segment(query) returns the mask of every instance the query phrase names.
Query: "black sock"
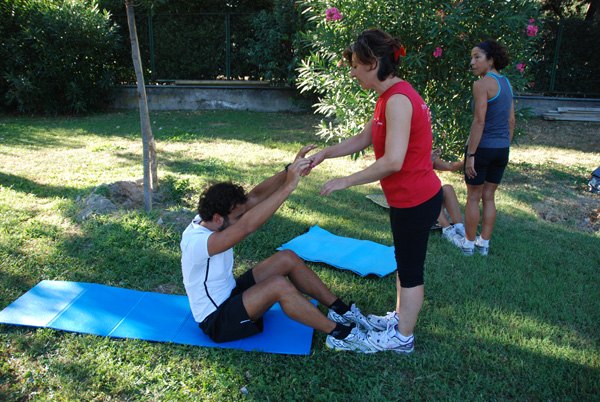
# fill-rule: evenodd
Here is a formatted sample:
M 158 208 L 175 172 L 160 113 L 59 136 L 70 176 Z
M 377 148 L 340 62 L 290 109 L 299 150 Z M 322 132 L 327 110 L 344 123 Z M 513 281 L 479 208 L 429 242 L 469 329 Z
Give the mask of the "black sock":
M 350 310 L 350 307 L 343 302 L 338 297 L 332 304 L 332 305 L 328 307 L 338 314 L 341 315 L 345 314 L 346 312 Z
M 349 335 L 351 331 L 355 326 L 354 322 L 349 326 L 344 325 L 340 323 L 336 323 L 336 327 L 334 329 L 330 334 L 331 335 L 335 338 L 338 339 L 344 339 Z

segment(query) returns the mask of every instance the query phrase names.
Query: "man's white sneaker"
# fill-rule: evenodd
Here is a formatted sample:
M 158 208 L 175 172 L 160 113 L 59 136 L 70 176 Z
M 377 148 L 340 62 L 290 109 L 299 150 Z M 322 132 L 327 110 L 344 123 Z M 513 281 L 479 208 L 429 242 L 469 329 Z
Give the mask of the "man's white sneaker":
M 347 337 L 343 339 L 337 339 L 331 335 L 327 335 L 326 342 L 326 347 L 335 351 L 354 351 L 360 353 L 373 353 L 378 352 L 378 349 L 368 341 L 364 332 L 360 331 L 359 327 L 355 326 Z
M 445 227 L 442 231 L 442 238 L 448 240 L 448 241 L 452 241 L 452 237 L 456 234 L 456 230 L 454 226 L 450 226 L 446 229 Z
M 350 310 L 345 313 L 341 315 L 330 309 L 327 316 L 332 321 L 346 325 L 346 324 L 355 323 L 361 326 L 366 330 L 370 330 L 373 328 L 366 317 L 361 313 L 359 308 L 352 301 L 350 304 Z
M 408 341 L 401 341 L 399 331 L 398 333 L 396 326 L 389 326 L 387 330 L 378 332 L 374 331 L 369 331 L 366 336 L 368 340 L 377 350 L 384 351 L 393 351 L 400 354 L 409 354 L 413 352 L 414 348 L 414 336 L 411 335 Z
M 399 323 L 399 319 L 395 311 L 391 311 L 393 312 L 388 312 L 385 316 L 369 315 L 367 318 L 367 320 L 372 327 L 378 330 L 387 330 L 389 326 L 395 326 Z

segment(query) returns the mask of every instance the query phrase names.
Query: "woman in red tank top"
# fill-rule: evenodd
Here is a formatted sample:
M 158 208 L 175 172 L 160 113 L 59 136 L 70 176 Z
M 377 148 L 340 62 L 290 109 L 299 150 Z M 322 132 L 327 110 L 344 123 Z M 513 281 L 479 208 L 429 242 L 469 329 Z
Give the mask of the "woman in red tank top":
M 379 181 L 390 206 L 390 215 L 397 265 L 397 302 L 394 310 L 383 316 L 369 315 L 368 320 L 376 330 L 370 331 L 367 335 L 368 340 L 379 350 L 393 350 L 399 353 L 411 353 L 414 348 L 413 330 L 424 298 L 423 271 L 430 228 L 440 213 L 442 201 L 441 183 L 434 171 L 431 159 L 432 138 L 430 113 L 426 104 L 410 84 L 398 76 L 398 68 L 404 49 L 399 40 L 378 29 L 370 29 L 361 33 L 354 44 L 344 50 L 344 56 L 351 68 L 351 77 L 355 78 L 363 90 L 375 90 L 379 96 L 374 115 L 359 134 L 331 147 L 326 148 L 310 157 L 313 168 L 326 159 L 353 154 L 373 145 L 376 161 L 365 169 L 349 176 L 331 179 L 323 185 L 320 194 L 326 196 L 352 186 Z

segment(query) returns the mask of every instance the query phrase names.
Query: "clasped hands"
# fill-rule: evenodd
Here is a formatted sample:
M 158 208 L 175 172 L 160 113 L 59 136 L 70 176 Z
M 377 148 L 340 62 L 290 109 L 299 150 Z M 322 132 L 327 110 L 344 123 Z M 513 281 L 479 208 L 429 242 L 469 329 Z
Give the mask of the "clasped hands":
M 316 148 L 316 145 L 311 144 L 304 147 L 300 150 L 296 156 L 293 164 L 288 169 L 288 173 L 291 169 L 294 175 L 300 168 L 299 176 L 308 176 L 313 168 L 320 164 L 325 159 L 325 155 L 321 152 L 318 152 L 306 158 L 307 153 Z M 342 177 L 340 178 L 335 178 L 328 181 L 324 184 L 319 194 L 320 195 L 328 196 L 334 191 L 344 190 L 350 186 L 346 177 Z

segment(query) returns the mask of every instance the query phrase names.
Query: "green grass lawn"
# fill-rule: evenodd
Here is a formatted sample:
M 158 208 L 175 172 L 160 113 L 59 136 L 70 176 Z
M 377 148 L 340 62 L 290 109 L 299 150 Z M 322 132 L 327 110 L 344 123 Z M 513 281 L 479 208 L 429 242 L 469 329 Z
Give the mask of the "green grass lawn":
M 511 149 L 511 163 L 497 197 L 498 217 L 488 257 L 465 257 L 433 230 L 428 249 L 425 302 L 415 331 L 416 349 L 411 356 L 383 353 L 364 355 L 327 351 L 324 334 L 315 332 L 310 356 L 291 356 L 105 338 L 44 329 L 0 325 L 0 401 L 39 401 L 193 401 L 198 400 L 287 401 L 524 400 L 600 400 L 600 197 L 587 192 L 588 175 L 600 164 L 600 124 L 532 121 L 526 125 L 527 136 Z M 249 188 L 283 168 L 301 146 L 311 143 L 326 145 L 313 132 L 318 119 L 307 115 L 201 111 L 150 113 L 159 157 L 159 176 L 167 197 L 149 213 L 130 209 L 79 221 L 82 202 L 100 184 L 142 178 L 141 138 L 137 111 L 74 117 L 0 117 L 0 310 L 44 279 L 90 282 L 147 291 L 169 288 L 174 294 L 185 294 L 181 279 L 178 226 L 158 223 L 165 211 L 193 210 L 198 191 L 210 181 L 231 179 Z M 378 183 L 352 188 L 325 198 L 317 194 L 326 179 L 355 172 L 373 162 L 372 151 L 355 162 L 345 158 L 327 161 L 300 182 L 298 189 L 267 224 L 235 248 L 238 274 L 271 255 L 281 245 L 317 225 L 335 234 L 392 245 L 387 212 L 364 197 L 381 191 Z M 309 264 L 333 290 L 345 300 L 354 300 L 365 313 L 385 313 L 395 306 L 395 277 L 362 277 L 321 264 Z M 466 191 L 460 174 L 441 172 L 442 181 L 453 184 L 464 207 Z

